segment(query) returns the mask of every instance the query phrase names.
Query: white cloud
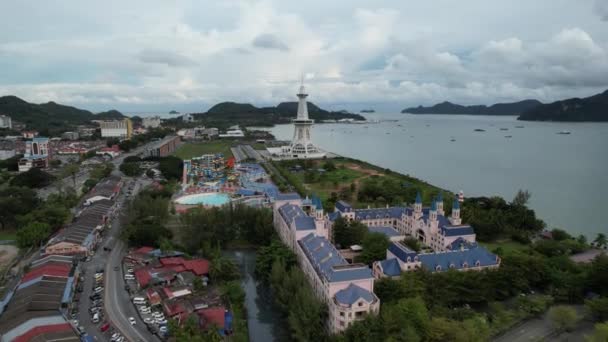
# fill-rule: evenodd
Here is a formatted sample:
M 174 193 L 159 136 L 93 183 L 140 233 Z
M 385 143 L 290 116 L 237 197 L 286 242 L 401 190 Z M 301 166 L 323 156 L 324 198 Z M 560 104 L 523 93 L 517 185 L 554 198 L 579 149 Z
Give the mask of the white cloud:
M 113 0 L 92 7 L 74 0 L 60 0 L 56 6 L 44 5 L 32 0 L 23 0 L 16 4 L 0 3 L 0 21 L 7 24 L 0 34 L 0 94 L 15 94 L 36 103 L 51 100 L 72 104 L 120 106 L 147 104 L 211 103 L 224 100 L 248 101 L 268 104 L 293 99 L 301 73 L 307 74 L 307 86 L 315 103 L 388 102 L 410 104 L 439 102 L 444 100 L 487 103 L 536 97 L 545 100 L 590 94 L 608 87 L 608 31 L 596 15 L 603 16 L 606 2 L 595 1 L 594 12 L 582 13 L 576 4 L 562 3 L 545 19 L 539 12 L 554 3 L 548 0 L 531 3 L 500 3 L 500 10 L 481 0 L 450 6 L 449 15 L 433 11 L 435 5 L 447 9 L 450 1 L 438 0 L 438 4 L 403 3 L 381 0 L 373 4 L 358 0 L 343 4 L 314 0 L 302 7 L 302 3 L 237 0 L 202 4 L 196 1 L 171 4 L 162 1 L 125 3 Z

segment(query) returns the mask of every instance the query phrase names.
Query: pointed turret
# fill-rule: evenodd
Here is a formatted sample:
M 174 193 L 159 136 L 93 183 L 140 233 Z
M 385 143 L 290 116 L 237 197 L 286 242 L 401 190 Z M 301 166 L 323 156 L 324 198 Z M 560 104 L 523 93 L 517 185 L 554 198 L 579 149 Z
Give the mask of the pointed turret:
M 444 216 L 445 214 L 444 210 L 443 195 L 441 191 L 440 191 L 437 196 L 436 201 L 438 215 L 440 215 Z
M 414 208 L 415 213 L 420 214 L 422 213 L 422 198 L 420 192 L 417 192 Z
M 430 221 L 437 221 L 437 200 L 438 199 L 434 198 L 431 203 L 429 214 Z
M 453 203 L 451 219 L 450 220 L 453 225 L 459 225 L 461 224 L 460 213 L 460 204 L 458 200 L 459 199 L 454 199 Z

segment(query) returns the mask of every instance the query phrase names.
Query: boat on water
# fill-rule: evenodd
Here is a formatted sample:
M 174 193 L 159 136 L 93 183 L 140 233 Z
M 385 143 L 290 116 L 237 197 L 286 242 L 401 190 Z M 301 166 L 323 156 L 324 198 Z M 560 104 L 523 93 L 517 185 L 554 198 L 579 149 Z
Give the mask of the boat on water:
M 519 125 L 515 126 L 515 128 L 524 128 L 524 126 L 522 125 Z
M 558 134 L 563 135 L 567 135 L 571 134 L 571 132 L 567 130 L 563 130 L 557 133 Z
M 501 131 L 506 131 L 509 129 L 507 128 L 500 128 Z
M 512 138 L 512 136 L 510 135 L 506 135 L 505 138 Z
M 485 132 L 485 130 L 483 129 L 474 129 L 475 132 Z
M 453 138 L 449 140 L 452 142 L 455 142 L 456 140 L 457 139 Z

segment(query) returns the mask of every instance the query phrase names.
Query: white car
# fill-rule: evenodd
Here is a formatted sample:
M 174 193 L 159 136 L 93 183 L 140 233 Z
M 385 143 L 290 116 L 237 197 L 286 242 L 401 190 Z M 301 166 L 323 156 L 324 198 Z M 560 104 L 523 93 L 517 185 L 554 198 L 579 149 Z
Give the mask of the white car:
M 141 306 L 140 308 L 140 312 L 144 314 L 149 314 L 151 312 L 150 308 L 145 306 Z
M 156 323 L 160 325 L 165 325 L 167 324 L 167 320 L 165 319 L 158 319 L 157 318 Z
M 129 273 L 133 273 L 134 272 L 133 268 L 128 268 L 127 271 Z
M 155 322 L 155 320 L 149 317 L 147 317 L 143 319 L 144 323 L 149 324 L 154 324 Z
M 136 323 L 136 319 L 135 321 L 134 317 L 129 317 L 129 321 L 131 325 L 135 325 Z

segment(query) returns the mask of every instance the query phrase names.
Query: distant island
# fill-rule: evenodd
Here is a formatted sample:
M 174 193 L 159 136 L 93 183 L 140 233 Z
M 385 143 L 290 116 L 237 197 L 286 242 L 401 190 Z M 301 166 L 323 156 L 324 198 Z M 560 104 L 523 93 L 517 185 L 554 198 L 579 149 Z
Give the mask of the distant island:
M 28 129 L 34 129 L 46 135 L 52 135 L 74 129 L 75 126 L 88 123 L 93 120 L 121 119 L 125 117 L 122 113 L 116 110 L 111 110 L 95 114 L 89 111 L 70 106 L 59 104 L 54 102 L 50 102 L 39 104 L 30 103 L 15 96 L 10 95 L 0 97 L 0 112 L 11 117 L 15 121 L 24 123 Z
M 521 115 L 517 120 L 534 121 L 564 121 L 571 122 L 594 121 L 599 122 L 604 121 L 608 121 L 608 89 L 602 93 L 585 98 L 572 98 L 538 106 L 528 110 Z
M 173 110 L 172 110 L 168 113 L 171 114 L 180 114 L 180 112 Z
M 363 109 L 359 112 L 364 113 L 375 113 L 375 110 L 373 109 Z
M 226 123 L 238 123 L 243 126 L 272 126 L 276 124 L 282 124 L 289 123 L 296 117 L 298 102 L 282 102 L 276 106 L 268 107 L 257 107 L 247 103 L 223 102 L 212 106 L 206 113 L 193 113 L 195 118 L 203 121 L 207 124 L 222 127 Z M 332 120 L 351 119 L 364 121 L 365 117 L 345 111 L 328 111 L 320 108 L 311 102 L 308 102 L 308 107 L 309 117 L 317 122 L 325 120 Z
M 507 103 L 500 103 L 489 106 L 483 105 L 477 105 L 465 106 L 448 102 L 443 102 L 430 107 L 425 107 L 421 106 L 408 108 L 401 111 L 401 113 L 422 114 L 443 114 L 466 115 L 519 115 L 529 110 L 542 104 L 539 100 L 524 100 L 519 102 Z

